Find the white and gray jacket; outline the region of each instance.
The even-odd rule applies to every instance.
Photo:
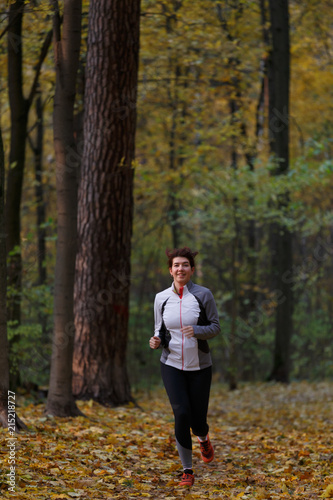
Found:
[[[212,365],[212,361],[207,340],[216,336],[220,331],[219,317],[213,295],[209,289],[189,281],[183,288],[181,295],[176,292],[174,285],[156,295],[154,304],[155,330],[154,335],[160,337],[162,349],[161,362],[179,369],[192,371],[202,369]],[[194,332],[194,337],[190,338],[185,337],[180,330],[184,326],[193,326]]]

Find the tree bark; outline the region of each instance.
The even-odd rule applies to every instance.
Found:
[[[7,278],[6,259],[6,243],[4,231],[4,159],[4,155],[1,131],[0,132],[0,214],[0,421],[3,426],[7,426],[7,396],[9,388],[9,369],[8,352],[7,329],[6,285]]]
[[[78,217],[78,253],[76,263],[75,296],[75,323],[76,331],[73,370],[73,391],[76,397],[84,399],[91,398],[104,404],[117,405],[126,403],[132,399],[126,364],[126,355],[128,328],[130,278],[130,260],[133,208],[133,164],[135,148],[136,108],[138,68],[140,0],[103,0],[90,3],[85,96],[84,149],[79,188]]]
[[[77,185],[78,169],[80,161],[74,136],[74,105],[76,89],[77,72],[79,64],[81,33],[81,0],[65,0],[63,14],[62,37],[60,31],[60,19],[58,3],[54,0],[53,4],[55,9],[53,26],[54,38],[54,49],[56,69],[56,88],[54,102],[54,142],[56,161],[57,221],[57,242],[54,293],[54,326],[49,390],[46,411],[50,414],[60,416],[74,416],[81,413],[76,406],[72,392],[72,370],[74,330],[73,296],[76,249],[77,199]]]
[[[6,291],[7,283],[6,244],[6,236],[4,232],[5,227],[4,220],[4,174],[5,170],[4,163],[4,154],[1,130],[0,131],[0,424],[4,427],[8,427],[8,405],[9,377],[8,341],[7,338],[7,295]],[[26,427],[24,423],[19,419],[15,411],[15,430],[17,431]]]
[[[23,66],[22,25],[25,4],[24,0],[17,0],[9,7],[8,48],[8,87],[11,117],[11,135],[9,160],[10,166],[7,177],[7,183],[5,216],[6,242],[7,252],[9,256],[8,277],[8,283],[12,287],[12,291],[8,306],[8,319],[20,323],[20,304],[21,288],[22,266],[20,246],[20,214],[25,158],[25,147],[27,132],[28,115],[37,87],[41,67],[50,46],[52,32],[48,33],[42,46],[39,59],[35,67],[35,76],[28,97],[24,98],[23,89],[23,79],[22,70]]]
[[[269,99],[269,131],[270,149],[273,156],[274,164],[273,175],[281,175],[287,172],[289,167],[289,98],[290,64],[289,19],[288,0],[269,0],[270,19],[271,49],[268,61]],[[271,245],[274,288],[278,290],[281,297],[276,309],[275,344],[274,350],[273,367],[269,379],[286,383],[289,381],[290,361],[290,345],[292,330],[293,296],[291,285],[283,279],[284,273],[292,268],[292,233],[281,223],[274,223],[271,228]],[[288,192],[284,192],[278,201],[278,205],[281,210],[288,204]]]
[[[20,322],[20,306],[21,284],[22,267],[20,247],[20,212],[25,156],[25,145],[29,107],[28,101],[24,98],[23,91],[22,64],[22,24],[25,0],[18,0],[10,5],[9,12],[8,47],[8,85],[11,119],[11,133],[9,161],[10,165],[7,178],[6,205],[6,246],[9,257],[8,274],[8,283],[12,288],[12,292],[8,301],[8,320]]]
[[[36,143],[35,147],[31,140],[30,144],[34,154],[35,166],[35,185],[37,229],[37,250],[38,278],[37,285],[41,285],[45,284],[47,276],[45,258],[46,260],[46,230],[44,225],[45,223],[45,207],[42,170],[43,168],[43,138],[44,134],[43,109],[41,93],[39,92],[36,101],[36,110],[37,124]],[[42,334],[45,339],[47,338],[47,315],[43,311],[39,311],[38,316],[38,320],[42,328]]]
[[[37,207],[37,247],[38,269],[38,284],[43,285],[46,281],[47,276],[45,263],[46,253],[46,231],[43,225],[45,222],[45,205],[42,179],[43,157],[43,137],[44,133],[43,114],[43,108],[41,95],[39,94],[36,100],[37,131],[36,146],[34,149],[35,159],[35,179],[36,181],[35,192]]]

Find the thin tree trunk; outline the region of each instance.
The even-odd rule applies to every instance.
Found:
[[[256,142],[255,151],[252,152],[251,159],[248,163],[251,171],[254,171],[254,162],[264,133],[265,119],[265,99],[268,91],[267,66],[267,56],[265,54],[260,62],[260,72],[261,78],[260,87],[260,91],[256,109],[255,131]],[[257,282],[257,269],[258,263],[256,247],[257,240],[256,229],[256,224],[254,218],[248,222],[248,241],[249,253],[248,258],[249,280],[250,289],[248,295],[249,303],[244,307],[246,311],[246,317],[249,318],[252,312],[255,311],[257,298],[256,286]],[[269,35],[267,25],[267,20],[265,0],[260,0],[261,22],[264,46],[267,51],[269,50]],[[254,189],[251,183],[248,188],[250,192]],[[255,201],[251,195],[251,197],[251,204]]]
[[[237,114],[241,108],[242,98],[242,83],[239,77],[239,68],[241,63],[237,55],[228,57],[228,64],[234,74],[231,85],[231,93],[234,97],[230,98],[229,104],[231,116],[231,125],[233,129],[231,139],[231,164],[236,170],[238,161],[237,148],[237,143],[242,143],[238,140],[242,137],[245,141],[245,146],[243,145],[244,154],[248,166],[251,171],[254,171],[254,164],[257,154],[258,136],[256,136],[256,143],[250,145],[248,138],[247,129],[245,121],[238,118]],[[240,308],[240,312],[244,319],[249,319],[250,314],[255,308],[256,294],[255,289],[257,260],[255,247],[256,245],[255,220],[249,220],[246,224],[245,230],[247,234],[248,249],[247,256],[248,282],[250,286],[248,294],[249,305],[242,304]],[[234,44],[237,44],[237,40],[232,33],[223,12],[222,4],[217,2],[216,6],[218,19],[222,30],[226,35],[228,40]],[[238,22],[241,22],[241,18],[243,14],[243,5],[240,3],[235,3],[233,7]],[[253,205],[254,200],[251,194],[253,190],[253,186],[249,183],[250,205]],[[241,240],[238,238],[239,245]],[[241,137],[238,136],[240,131]]]
[[[9,256],[8,277],[8,282],[12,289],[8,307],[8,319],[20,323],[20,312],[22,265],[20,245],[20,214],[25,158],[25,147],[27,132],[28,115],[36,90],[42,64],[47,54],[51,41],[52,31],[47,34],[40,52],[39,59],[35,66],[35,76],[28,97],[23,96],[23,67],[22,24],[25,4],[24,0],[18,0],[10,5],[9,11],[8,44],[8,87],[11,117],[11,129],[10,152],[9,158],[10,168],[8,169],[7,182],[5,215],[7,255]]]
[[[7,427],[7,396],[9,388],[9,369],[8,352],[7,329],[7,312],[6,299],[7,301],[6,290],[7,273],[6,264],[6,244],[4,228],[4,155],[1,131],[0,132],[0,214],[0,422],[3,426]]]
[[[287,229],[278,224],[274,224],[271,228],[271,238],[273,277],[274,289],[279,290],[281,294],[281,299],[278,303],[276,309],[275,332],[273,363],[273,367],[268,379],[285,383],[289,383],[290,363],[290,347],[293,324],[292,318],[293,310],[293,298],[292,285],[283,279],[283,275],[292,268],[293,255],[292,254],[292,235]],[[283,208],[282,201],[278,207]]]
[[[64,4],[62,34],[60,32],[60,19],[58,3],[54,0],[54,48],[56,68],[56,89],[54,101],[54,142],[56,161],[57,219],[57,244],[55,274],[54,303],[54,327],[49,390],[46,412],[58,416],[80,415],[72,394],[72,368],[74,332],[73,296],[76,248],[77,202],[77,181],[79,162],[79,158],[74,137],[74,107],[77,73],[79,61],[81,34],[81,0],[65,0]]]
[[[0,424],[4,427],[8,427],[8,408],[9,404],[8,393],[10,387],[9,380],[9,366],[8,351],[7,328],[7,296],[6,292],[7,284],[6,244],[4,217],[4,174],[5,170],[4,163],[4,154],[1,130],[0,131]],[[15,430],[26,429],[25,425],[19,418],[15,411]],[[13,420],[10,414],[10,420]]]
[[[39,92],[36,101],[36,115],[37,119],[36,128],[37,132],[35,145],[29,134],[27,137],[32,151],[34,155],[35,177],[36,214],[37,224],[37,252],[38,276],[37,285],[43,285],[46,281],[46,267],[45,263],[46,253],[46,231],[44,226],[45,220],[45,207],[43,186],[42,177],[43,153],[43,137],[44,133],[43,118],[43,108],[41,96]],[[43,337],[46,337],[47,315],[43,311],[39,311],[38,316],[38,321],[42,327],[42,331]]]
[[[237,389],[238,381],[238,367],[237,336],[238,303],[239,302],[238,281],[238,265],[239,235],[239,230],[237,220],[235,220],[235,230],[236,234],[231,243],[232,261],[231,265],[232,285],[232,291],[233,295],[231,301],[231,327],[229,349],[229,356],[228,377],[229,389],[233,390]],[[234,201],[237,205],[237,200]]]
[[[175,85],[174,95],[172,95],[172,91],[170,87],[169,92],[169,103],[172,110],[172,119],[169,138],[169,169],[172,176],[177,171],[176,135],[178,110],[178,94],[177,89],[179,72],[179,68],[176,66],[175,75]],[[168,217],[171,229],[173,248],[179,247],[181,229],[179,221],[179,214],[180,210],[179,201],[177,198],[177,190],[172,179],[169,183],[168,196],[169,200],[168,207]]]
[[[268,60],[269,96],[269,132],[270,150],[274,154],[275,168],[275,176],[285,172],[289,169],[289,97],[290,75],[290,52],[288,0],[280,0],[278,1],[270,0],[269,4],[270,10],[270,19],[271,49]]]
[[[139,40],[140,0],[101,0],[90,4],[85,96],[84,150],[79,189],[78,222],[79,247],[76,263],[75,298],[75,320],[76,332],[74,354],[73,393],[81,399],[92,398],[104,404],[114,405],[123,404],[132,400],[126,364],[126,354],[128,330],[130,276],[130,260],[133,208],[133,165],[135,146],[136,112]]]
[[[273,175],[280,175],[286,173],[289,167],[289,100],[290,58],[289,25],[288,0],[269,0],[271,26],[270,30],[272,44],[268,62],[269,90],[269,116],[270,150],[274,157],[274,168]],[[269,379],[286,383],[289,381],[290,359],[290,345],[292,330],[293,297],[292,286],[283,279],[284,272],[292,269],[292,235],[288,229],[279,222],[271,226],[271,245],[274,288],[282,292],[282,298],[277,305],[276,312],[275,346],[274,350],[273,367]],[[280,196],[278,206],[282,211],[288,204],[288,191]]]
[[[172,116],[169,140],[169,169],[172,176],[176,171],[176,139],[177,117],[178,112],[177,109],[178,105],[177,92],[177,72],[176,70],[175,81],[175,93],[174,97],[170,88],[169,95],[170,106],[172,109]],[[173,248],[177,248],[179,244],[180,227],[179,220],[179,202],[177,199],[177,193],[173,181],[169,182],[168,196],[169,200],[168,207],[168,217],[171,229]]]
[[[265,53],[260,62],[261,84],[260,93],[257,105],[256,112],[256,131],[257,147],[259,144],[260,138],[264,135],[265,116],[265,102],[268,102],[267,94],[268,90],[268,80],[267,69],[268,59],[266,53]],[[261,18],[262,34],[265,52],[270,50],[269,30],[267,26],[267,17],[266,0],[260,0],[260,8]]]
[[[177,59],[172,55],[172,51],[168,50],[168,61],[170,74],[174,74],[174,83],[171,79],[167,87],[168,100],[168,105],[170,109],[172,118],[170,128],[166,126],[166,130],[169,146],[169,160],[168,165],[171,176],[171,180],[168,183],[168,195],[167,216],[171,232],[171,237],[173,248],[179,247],[181,236],[181,224],[179,219],[181,208],[181,202],[177,196],[177,192],[180,188],[178,184],[176,187],[173,177],[181,166],[182,160],[179,156],[179,152],[177,148],[177,123],[182,121],[183,116],[180,116],[179,106],[180,108],[179,89],[180,84],[179,79],[181,75],[181,68]],[[161,8],[164,16],[166,33],[172,34],[177,23],[177,12],[181,7],[183,2],[180,0],[176,2],[162,3]],[[178,141],[180,144],[181,140],[178,136]]]
[[[237,338],[237,326],[239,293],[238,292],[238,267],[240,239],[240,230],[237,217],[238,203],[237,197],[233,197],[233,212],[235,236],[233,238],[231,244],[231,278],[232,288],[231,311],[231,326],[229,351],[228,381],[230,390],[236,390],[238,381],[238,358],[236,336]],[[237,119],[235,115],[238,108],[236,101],[231,98],[229,104],[230,108],[232,132],[231,139],[231,167],[236,171],[238,167],[237,140],[234,131],[235,124]]]
[[[45,239],[46,235],[45,227],[42,226],[45,222],[45,207],[43,187],[42,177],[43,159],[43,138],[44,132],[42,99],[40,93],[36,100],[37,132],[36,145],[34,149],[35,159],[35,179],[36,181],[35,192],[37,207],[37,245],[38,267],[38,284],[45,284],[47,275],[45,263],[46,253],[46,243]]]
[[[37,249],[38,271],[38,284],[41,285],[45,284],[47,276],[46,261],[46,239],[45,218],[45,207],[42,170],[43,168],[43,141],[44,131],[42,98],[40,92],[36,100],[37,131],[36,144],[34,149],[35,161],[35,177],[36,183],[35,188],[37,219]],[[38,314],[38,320],[42,328],[42,334],[45,339],[47,336],[47,315],[41,310]]]
[[[29,105],[23,94],[22,59],[22,24],[25,0],[18,0],[10,5],[9,12],[8,47],[8,86],[11,117],[11,129],[10,152],[9,158],[10,168],[8,169],[6,199],[6,246],[9,257],[8,276],[8,284],[12,288],[10,297],[8,301],[8,319],[20,323],[20,307],[21,285],[22,266],[20,246],[20,210],[25,159],[25,145]]]

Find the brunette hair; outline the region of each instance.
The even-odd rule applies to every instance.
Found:
[[[184,248],[177,248],[172,250],[166,249],[166,254],[168,258],[168,267],[170,268],[172,267],[173,259],[176,257],[184,257],[188,259],[190,263],[191,268],[196,266],[195,265],[194,259],[198,252],[192,252],[190,248],[186,247],[182,247]]]

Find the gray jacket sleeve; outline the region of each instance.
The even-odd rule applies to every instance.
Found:
[[[160,307],[160,301],[159,301],[157,296],[155,296],[154,307],[154,336],[160,337],[159,336],[159,331],[161,327],[162,323],[162,319]]]
[[[205,310],[206,316],[207,324],[203,325],[198,324],[193,326],[195,338],[205,340],[215,337],[221,330],[220,326],[218,313],[215,301],[213,295],[207,288],[207,292],[205,293],[205,297],[202,297],[202,302]]]

